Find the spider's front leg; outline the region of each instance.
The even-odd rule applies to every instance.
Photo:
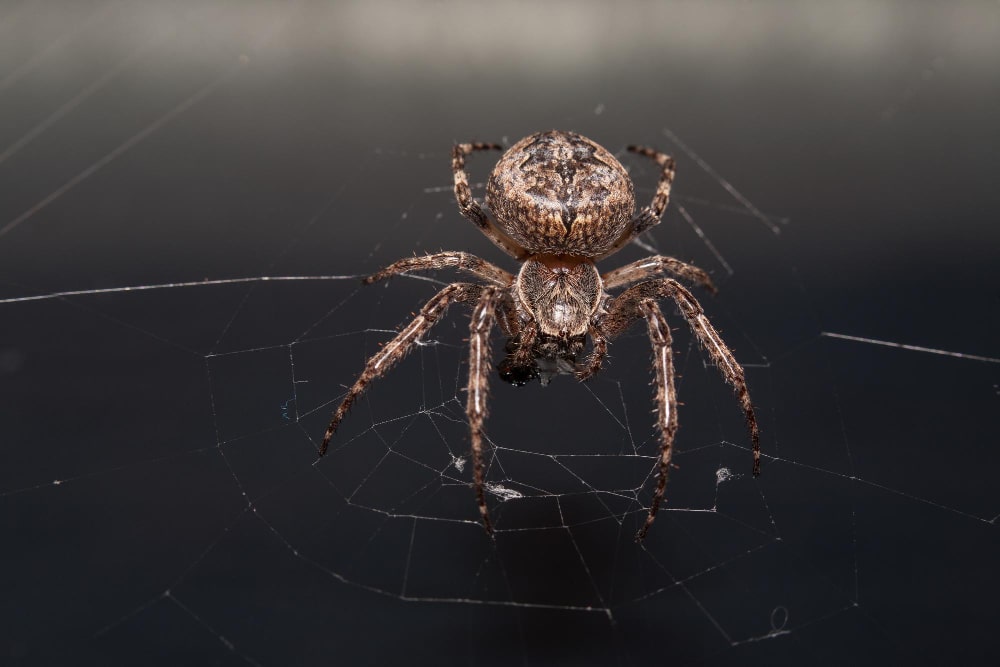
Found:
[[[483,459],[483,428],[488,412],[488,379],[492,368],[490,344],[490,334],[495,322],[497,309],[502,297],[502,291],[492,287],[485,287],[482,291],[474,310],[470,321],[469,356],[469,372],[466,410],[470,427],[474,488],[482,521],[488,534],[493,535],[493,529],[488,511],[485,494],[485,465]]]
[[[613,338],[622,333],[638,319],[645,319],[653,353],[653,366],[656,390],[656,425],[660,435],[659,459],[657,473],[657,483],[645,522],[636,535],[636,541],[643,541],[656,516],[664,495],[673,452],[673,444],[678,427],[677,404],[671,333],[669,326],[654,297],[626,298],[627,292],[612,301],[605,319],[608,337]],[[602,337],[603,343],[602,350],[606,349],[607,340]],[[595,338],[595,357],[598,349],[598,344]]]
[[[727,382],[734,388],[743,410],[752,441],[753,455],[753,475],[760,475],[760,453],[759,430],[742,367],[709,320],[695,297],[677,281],[669,278],[662,278],[641,283],[630,288],[621,294],[613,301],[605,320],[605,330],[610,338],[614,338],[625,330],[631,322],[628,315],[637,303],[647,298],[658,299],[668,297],[674,301],[684,316],[702,348],[706,351]]]
[[[714,295],[718,293],[708,274],[702,269],[669,256],[655,255],[630,263],[607,272],[601,276],[605,289],[609,290],[657,277],[665,273],[694,282],[709,290]],[[607,355],[608,341],[600,327],[595,322],[588,331],[593,342],[593,351],[584,364],[577,370],[576,377],[581,381],[586,381],[598,373]]]
[[[451,303],[469,301],[478,298],[484,289],[482,286],[468,283],[452,283],[439,292],[427,302],[413,321],[367,361],[364,369],[334,413],[319,449],[319,456],[324,456],[333,435],[355,401],[365,390],[370,382],[384,375],[401,360],[445,312]]]
[[[759,430],[746,383],[744,371],[704,313],[700,305],[690,292],[674,279],[664,278],[641,283],[628,289],[610,303],[602,325],[605,333],[611,340],[624,332],[640,316],[645,317],[655,352],[661,349],[660,338],[670,343],[669,331],[658,308],[653,312],[648,303],[669,296],[677,305],[703,349],[705,349],[728,383],[735,389],[746,419],[752,442],[753,460],[753,475],[760,473],[760,453]],[[651,524],[665,487],[665,465],[669,464],[670,449],[676,426],[669,428],[669,418],[676,413],[676,407],[670,409],[670,396],[672,392],[672,363],[669,352],[657,352],[668,359],[661,363],[658,355],[656,368],[658,395],[657,400],[659,416],[658,425],[661,431],[660,477],[647,521],[636,537],[641,540]],[[666,404],[667,413],[661,412]],[[661,382],[661,365],[664,381]]]
[[[673,451],[673,443],[678,426],[677,399],[674,379],[675,375],[673,363],[672,342],[669,326],[655,300],[647,299],[639,303],[640,314],[646,319],[648,332],[653,350],[653,362],[656,388],[657,424],[661,437],[660,454],[656,489],[644,524],[635,537],[637,541],[642,541],[653,522],[664,495]]]
[[[588,380],[597,374],[600,370],[607,356],[608,344],[608,340],[601,329],[595,324],[591,324],[588,332],[591,338],[593,346],[592,352],[584,363],[579,366],[575,374],[577,379],[582,382]]]

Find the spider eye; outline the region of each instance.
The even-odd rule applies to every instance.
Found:
[[[498,371],[501,379],[515,386],[522,386],[539,377],[538,370],[534,364],[523,366],[518,366],[514,364],[510,356],[507,356],[498,366]]]

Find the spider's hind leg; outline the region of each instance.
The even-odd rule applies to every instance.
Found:
[[[638,215],[644,215],[653,220],[652,224],[658,224],[668,204],[672,185],[675,175],[675,162],[672,157],[649,147],[630,145],[626,150],[653,159],[661,169],[661,174],[656,191],[650,205],[641,211]]]
[[[454,190],[461,214],[476,225],[492,242],[513,258],[521,260],[530,255],[527,251],[495,225],[487,215],[483,208],[473,197],[465,167],[465,157],[476,151],[493,150],[503,150],[502,145],[478,142],[455,144],[452,153],[452,163]]]
[[[668,205],[673,181],[675,176],[675,162],[673,158],[666,154],[647,147],[631,145],[626,150],[651,158],[661,169],[661,173],[653,199],[649,205],[638,210],[634,215],[630,224],[622,235],[607,252],[597,259],[605,258],[621,249],[635,238],[659,223]]]

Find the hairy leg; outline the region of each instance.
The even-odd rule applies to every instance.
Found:
[[[657,426],[661,436],[660,452],[656,487],[646,520],[636,536],[637,541],[643,541],[654,520],[663,499],[673,451],[673,443],[678,426],[676,389],[675,389],[671,334],[668,324],[655,300],[645,299],[639,303],[640,316],[645,317],[653,352],[653,364],[656,388]]]
[[[591,325],[588,332],[593,343],[593,350],[585,362],[581,365],[577,371],[576,376],[579,381],[585,381],[597,374],[600,370],[607,355],[608,345],[608,340],[603,333],[598,327]]]
[[[502,296],[497,313],[497,321],[503,335],[508,339],[518,337],[522,328],[517,309],[509,289]]]
[[[687,280],[706,288],[714,295],[717,291],[708,274],[702,269],[669,256],[655,255],[621,266],[602,275],[605,289],[613,289],[660,276],[665,273]]]
[[[531,364],[534,360],[534,349],[538,334],[538,329],[533,320],[521,330],[520,334],[517,340],[517,348],[512,357],[513,363],[518,366],[523,366]]]
[[[326,432],[319,450],[319,456],[325,455],[331,438],[357,398],[364,392],[370,382],[384,375],[402,359],[444,313],[452,302],[462,302],[476,299],[484,289],[482,286],[465,283],[453,283],[444,288],[427,302],[413,321],[367,361],[364,369],[334,413]]]
[[[649,206],[644,210],[649,212],[649,215],[659,222],[668,204],[672,185],[675,175],[675,162],[673,158],[666,154],[647,147],[631,145],[626,150],[649,158],[655,161],[661,168],[661,175],[653,198]]]
[[[650,205],[638,210],[632,219],[632,223],[609,251],[597,259],[602,259],[616,252],[626,245],[633,239],[659,223],[668,204],[672,185],[675,175],[675,163],[673,158],[666,154],[647,147],[631,145],[627,150],[653,159],[661,167],[661,173],[657,188]]]
[[[499,364],[498,371],[501,379],[516,386],[521,386],[538,377],[538,373],[534,357],[534,351],[538,332],[537,325],[531,320],[508,340],[507,346],[508,354]],[[501,309],[501,316],[505,315]]]
[[[530,254],[501,230],[496,227],[479,204],[472,195],[468,180],[468,175],[465,169],[465,157],[475,151],[490,150],[503,150],[501,145],[487,143],[463,143],[454,145],[452,156],[452,166],[454,182],[454,192],[462,215],[471,221],[496,245],[516,259],[523,259]]]
[[[745,416],[752,441],[753,459],[753,475],[758,475],[760,471],[760,453],[759,430],[746,382],[744,371],[709,320],[700,305],[691,293],[674,279],[663,278],[634,285],[614,299],[609,306],[602,326],[605,334],[609,339],[613,339],[625,331],[635,319],[634,314],[643,300],[670,297],[684,316],[699,343],[723,375],[724,380],[733,387],[736,392]]]
[[[488,511],[485,494],[485,466],[483,458],[483,429],[485,420],[488,415],[488,378],[492,369],[490,343],[490,334],[495,322],[496,311],[503,294],[499,289],[491,287],[483,288],[471,317],[469,345],[470,345],[467,402],[466,409],[470,427],[474,488],[482,521],[487,533],[492,535],[493,529]]]
[[[386,279],[392,276],[413,271],[434,270],[445,268],[454,268],[469,273],[500,287],[510,286],[514,279],[513,275],[494,265],[469,253],[461,252],[441,252],[433,254],[402,259],[363,279],[363,284],[369,284]]]

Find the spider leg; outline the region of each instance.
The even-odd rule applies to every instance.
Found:
[[[325,455],[330,441],[336,430],[356,399],[365,391],[369,383],[385,374],[399,362],[445,312],[452,301],[465,302],[477,298],[483,290],[483,286],[466,283],[452,283],[441,290],[424,305],[420,312],[409,324],[367,361],[366,366],[334,413],[327,429],[319,450],[319,457]]]
[[[660,222],[663,214],[669,202],[670,193],[675,174],[675,162],[673,158],[666,154],[647,147],[631,145],[627,147],[628,151],[652,158],[661,168],[661,174],[651,204],[637,211],[632,219],[632,223],[610,249],[597,259],[603,259],[616,252],[626,245],[632,240]]]
[[[516,318],[505,305],[501,304],[499,309],[501,328],[508,336],[506,348],[508,354],[498,365],[497,369],[501,379],[515,386],[521,386],[539,377],[538,369],[535,360],[535,346],[538,336],[538,328],[533,320],[529,320],[515,330],[509,326],[509,320],[505,323],[504,318]]]
[[[483,288],[472,314],[470,325],[470,346],[467,402],[466,411],[470,426],[474,487],[482,522],[488,534],[493,535],[493,527],[489,516],[484,489],[485,467],[483,459],[483,426],[488,413],[488,378],[492,369],[490,343],[490,334],[495,322],[497,308],[503,293],[495,287]]]
[[[515,278],[510,273],[486,261],[466,252],[441,252],[417,257],[404,258],[363,279],[363,284],[371,284],[398,274],[424,270],[434,270],[453,267],[474,275],[492,284],[502,287],[509,286]]]
[[[627,147],[628,151],[651,158],[661,167],[661,174],[656,191],[650,205],[639,214],[646,212],[656,221],[652,224],[657,224],[661,218],[668,204],[673,180],[675,176],[675,162],[673,158],[666,154],[648,147],[631,145]]]
[[[503,150],[501,145],[487,143],[463,143],[454,145],[452,156],[452,166],[454,181],[454,192],[462,215],[471,221],[497,246],[516,259],[523,259],[529,255],[528,251],[523,248],[495,225],[488,217],[482,207],[473,197],[468,181],[468,175],[465,169],[465,157],[474,151],[489,150]]]
[[[646,520],[636,536],[636,541],[642,541],[654,520],[664,495],[673,449],[673,443],[678,426],[676,388],[675,390],[672,345],[672,340],[669,327],[659,307],[654,299],[645,299],[638,304],[641,315],[645,317],[654,355],[654,369],[656,388],[657,424],[661,438],[659,464],[656,487]]]
[[[706,288],[714,295],[718,292],[708,274],[703,270],[697,267],[668,256],[654,255],[617,268],[602,275],[605,289],[613,289],[652,278],[658,277],[665,273],[687,280]]]
[[[659,276],[665,272],[703,286],[714,295],[717,290],[706,272],[697,267],[668,256],[655,255],[625,265],[605,273],[601,276],[605,289],[613,289]],[[599,371],[606,356],[608,342],[598,327],[592,325],[589,331],[594,345],[592,353],[577,373],[578,380],[584,381],[592,377]]]
[[[579,368],[576,373],[576,376],[579,381],[585,381],[589,379],[599,372],[607,355],[608,345],[608,341],[601,329],[595,325],[591,325],[588,332],[593,342],[593,350],[587,359]]]
[[[605,335],[612,339],[624,332],[632,323],[640,303],[647,299],[671,298],[684,316],[701,346],[721,372],[725,381],[733,387],[736,392],[745,416],[752,441],[753,457],[753,475],[758,475],[760,471],[760,453],[759,430],[746,382],[744,371],[704,313],[703,309],[693,295],[676,280],[669,278],[662,278],[634,285],[612,300],[603,324]]]
[[[533,320],[531,320],[526,327],[521,329],[516,339],[517,344],[517,348],[511,356],[512,363],[517,366],[526,366],[531,364],[533,360],[535,344],[538,337],[538,329]]]
[[[497,316],[499,326],[503,335],[508,338],[517,338],[521,336],[522,326],[514,301],[511,294],[511,290],[507,290],[503,296],[498,306]]]

